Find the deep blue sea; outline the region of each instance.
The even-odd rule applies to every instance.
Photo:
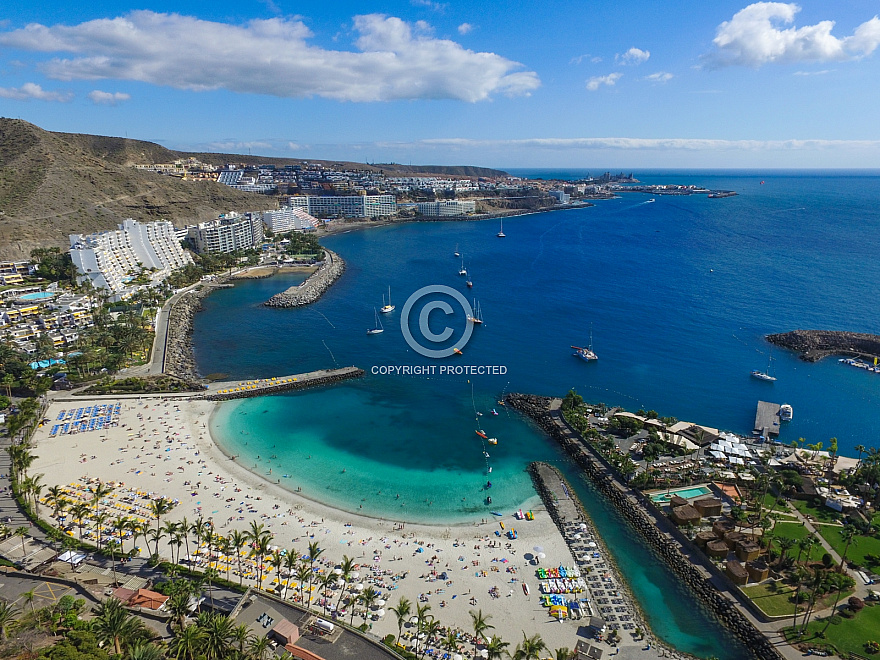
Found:
[[[244,282],[210,296],[195,323],[196,356],[202,373],[228,373],[232,379],[287,374],[334,366],[356,365],[369,371],[364,379],[329,389],[224,404],[212,422],[220,442],[307,495],[346,510],[397,519],[439,523],[484,517],[488,512],[526,506],[534,495],[523,467],[533,459],[555,461],[575,477],[557,449],[529,425],[496,403],[505,391],[560,395],[573,387],[587,399],[657,413],[745,434],[751,431],[758,399],[792,404],[795,420],[782,429],[781,441],[826,442],[836,436],[844,454],[858,444],[873,445],[880,429],[880,377],[827,360],[808,365],[785,351],[773,350],[771,367],[776,383],[757,382],[748,372],[766,368],[770,354],[763,335],[802,327],[880,333],[880,260],[879,173],[729,172],[633,172],[642,182],[694,184],[737,191],[739,196],[720,199],[629,194],[585,208],[507,218],[501,240],[498,221],[414,223],[334,235],[323,242],[347,260],[347,272],[317,304],[298,310],[265,309],[259,303],[297,281],[296,276]],[[581,492],[659,634],[683,650],[729,658],[741,656],[735,645],[720,653],[718,628],[675,593],[674,581],[593,492]],[[484,321],[465,345],[460,338],[467,324],[453,297],[433,296],[452,305],[453,315],[436,308],[427,318],[430,332],[455,331],[440,347],[461,346],[462,354],[438,361],[420,356],[405,342],[400,322],[406,298],[429,284],[447,286],[481,305]],[[497,375],[440,375],[439,367],[487,366],[507,371]],[[372,375],[383,366],[435,366],[434,375]],[[396,311],[381,317],[385,332],[367,336],[389,287]],[[601,359],[588,364],[572,356],[571,346],[589,343]],[[578,172],[532,171],[517,174],[578,178]],[[415,305],[407,327],[417,335],[419,305]],[[480,429],[499,444],[487,446],[474,432]],[[457,274],[464,264],[470,278]]]

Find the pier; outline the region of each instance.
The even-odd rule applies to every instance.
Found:
[[[780,404],[762,401],[758,401],[754,428],[754,432],[763,436],[769,440],[771,436],[778,436],[780,427],[780,418],[779,414],[780,408]]]
[[[208,385],[207,390],[199,395],[203,398],[216,401],[255,397],[286,391],[302,389],[341,382],[345,380],[362,377],[365,373],[362,369],[352,366],[339,369],[327,370],[321,370],[295,375],[231,382],[216,382]]]

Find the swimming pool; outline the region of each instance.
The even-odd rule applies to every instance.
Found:
[[[43,291],[25,294],[18,297],[20,298],[18,299],[31,301],[32,300],[40,300],[50,298],[55,295],[53,292]]]
[[[667,492],[658,493],[651,496],[651,500],[656,503],[660,503],[668,501],[674,496],[678,496],[687,499],[694,498],[709,494],[713,491],[705,486],[698,486],[696,487],[690,487],[671,490]]]

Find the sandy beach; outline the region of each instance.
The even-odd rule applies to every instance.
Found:
[[[586,621],[555,621],[541,604],[533,548],[540,545],[545,555],[542,567],[575,566],[575,561],[561,534],[543,507],[533,507],[534,521],[517,521],[510,515],[484,523],[443,527],[378,520],[332,509],[284,489],[249,471],[221,452],[209,435],[209,418],[216,403],[191,399],[128,398],[97,400],[57,397],[46,413],[52,422],[39,429],[35,437],[37,459],[30,472],[43,473],[46,486],[60,485],[89,502],[88,486],[96,480],[116,483],[113,494],[101,503],[111,515],[141,516],[155,524],[148,511],[149,498],[163,497],[179,502],[162,520],[209,520],[218,534],[226,536],[234,529],[245,531],[255,519],[273,534],[272,545],[306,554],[309,542],[317,542],[324,551],[319,561],[322,570],[332,572],[346,555],[359,563],[359,581],[380,590],[386,614],[369,620],[375,635],[398,634],[397,620],[390,610],[404,596],[415,604],[430,604],[430,612],[445,626],[467,632],[472,628],[469,611],[479,609],[491,617],[492,631],[514,646],[526,634],[540,633],[550,649],[576,646],[578,626]],[[110,403],[121,404],[111,428],[49,437],[61,412]],[[513,540],[494,534],[502,522],[515,524],[519,537]],[[267,565],[263,588],[274,588],[277,573]],[[624,633],[625,657],[642,647]],[[165,538],[158,547],[163,557],[171,558],[171,547]],[[43,506],[40,513],[48,519],[52,508]],[[225,578],[225,563],[214,564]],[[123,542],[126,551],[134,547],[131,540]],[[531,595],[525,596],[523,583],[527,584]],[[288,596],[294,598],[296,589],[289,589]],[[355,626],[363,620],[356,614]],[[335,605],[338,591],[330,599]]]

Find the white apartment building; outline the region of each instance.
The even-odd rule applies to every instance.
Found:
[[[420,215],[432,217],[458,216],[475,213],[475,201],[471,200],[442,200],[433,202],[424,202],[416,204]]]
[[[111,291],[111,300],[118,301],[131,295],[135,288],[128,283],[145,270],[156,269],[149,276],[153,283],[161,282],[175,269],[192,262],[191,256],[182,249],[176,237],[173,225],[168,221],[141,223],[129,218],[119,225],[119,229],[85,236],[78,234],[70,235],[70,252],[72,260],[78,271],[78,282],[89,280],[95,289],[105,289]]]
[[[350,218],[391,216],[397,213],[396,197],[392,195],[356,195],[352,196],[291,196],[287,205],[306,209],[310,215],[317,217],[345,217]]]
[[[561,190],[551,190],[547,193],[556,199],[558,203],[562,204],[566,204],[570,202],[570,195]]]
[[[276,211],[264,211],[262,214],[262,221],[273,233],[285,233],[291,231],[297,231],[315,229],[320,225],[320,221],[311,215],[301,207],[286,207]]]
[[[234,212],[221,215],[218,219],[196,225],[189,228],[188,238],[193,244],[198,253],[215,252],[229,253],[239,250],[252,249],[261,245],[264,237],[263,224],[259,213],[241,215]]]

